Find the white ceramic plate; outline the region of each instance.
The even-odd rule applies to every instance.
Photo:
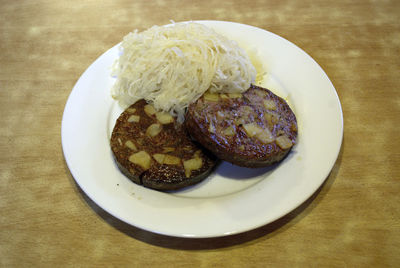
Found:
[[[122,111],[110,96],[110,89],[115,80],[110,77],[110,67],[118,55],[118,46],[113,47],[97,59],[82,75],[72,90],[66,105],[62,122],[62,142],[65,158],[72,175],[83,190],[95,203],[114,216],[127,223],[152,232],[181,237],[214,237],[240,233],[269,223],[289,213],[312,195],[326,179],[336,160],[341,146],[343,131],[343,120],[340,102],[332,83],[318,64],[302,50],[290,42],[270,32],[254,27],[237,23],[216,21],[200,21],[231,39],[235,40],[245,48],[255,48],[266,67],[267,72],[262,85],[286,99],[296,114],[299,128],[298,143],[284,161],[274,168],[256,169],[242,168],[223,162],[210,177],[196,186],[172,193],[164,193],[145,188],[133,183],[120,173],[113,160],[109,144],[109,139],[115,120]]]

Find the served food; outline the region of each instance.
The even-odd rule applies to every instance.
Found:
[[[216,163],[216,158],[194,143],[190,138],[182,125],[176,123],[176,120],[170,114],[163,112],[157,112],[152,105],[148,104],[144,100],[140,100],[128,108],[119,116],[114,127],[110,143],[113,154],[119,169],[129,178],[134,182],[158,190],[176,190],[197,183],[206,178]]]
[[[121,55],[114,65],[113,74],[117,79],[112,89],[112,95],[123,107],[130,106],[118,118],[111,137],[111,147],[118,166],[123,173],[136,183],[158,190],[174,190],[197,183],[206,177],[216,164],[216,157],[240,166],[255,168],[267,166],[282,160],[296,143],[297,135],[297,123],[295,115],[285,101],[268,90],[254,85],[255,82],[260,82],[264,73],[262,66],[254,57],[249,57],[245,51],[235,42],[198,23],[175,23],[168,26],[161,27],[155,26],[143,32],[134,31],[126,36],[121,45]]]
[[[281,98],[266,89],[252,85],[244,94],[221,94],[207,93],[189,106],[185,122],[186,127],[191,136],[201,144],[221,159],[243,167],[265,167],[283,159],[295,144],[297,136],[297,122],[294,114],[287,103]]]

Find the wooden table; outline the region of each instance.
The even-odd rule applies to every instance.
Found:
[[[132,1],[12,1],[2,0],[0,6],[0,267],[112,266],[131,267],[159,266],[196,267],[286,267],[290,266],[307,267],[400,267],[400,119],[400,1],[322,1],[169,1],[165,0],[151,1],[140,0]],[[228,237],[194,240],[161,236],[132,227],[112,217],[87,198],[80,190],[68,170],[62,152],[60,130],[64,106],[74,84],[85,69],[106,50],[119,42],[124,35],[136,28],[142,30],[156,24],[161,25],[171,21],[210,19],[241,22],[269,30],[293,42],[312,56],[324,69],[336,88],[341,101],[344,115],[344,139],[339,157],[330,175],[319,191],[303,205],[278,221],[249,232]]]

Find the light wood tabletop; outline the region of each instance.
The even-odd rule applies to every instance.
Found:
[[[172,1],[167,0],[147,1],[100,0],[96,1],[21,1],[1,0],[0,5],[0,251],[0,267],[54,267],[67,266],[92,267],[311,267],[400,267],[400,74],[400,1],[344,1],[311,0],[297,1],[260,0],[256,1]],[[338,159],[326,181],[314,195],[299,207],[275,222],[247,232],[221,238],[189,239],[165,236],[145,231],[127,224],[110,215],[88,198],[75,182],[66,164],[61,144],[61,121],[66,102],[76,81],[91,63],[105,51],[121,41],[123,36],[135,29],[143,30],[152,26],[166,24],[171,21],[201,20],[218,20],[238,22],[268,30],[294,43],[310,55],[323,68],[335,87],[342,105],[344,121],[344,137]]]

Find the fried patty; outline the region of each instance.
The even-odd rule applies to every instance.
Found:
[[[112,151],[117,164],[122,173],[124,174],[134,182],[156,190],[176,190],[191,185],[195,184],[206,178],[216,163],[216,158],[207,152],[191,140],[183,126],[176,123],[175,118],[166,113],[156,112],[153,106],[148,104],[144,100],[140,100],[125,110],[118,118],[115,125],[110,142]]]
[[[255,168],[268,166],[282,160],[296,143],[298,127],[295,115],[285,100],[279,97],[267,89],[252,85],[244,94],[213,94],[207,92],[195,102],[189,105],[186,116],[185,125],[187,130],[193,138],[219,158],[239,166]]]

